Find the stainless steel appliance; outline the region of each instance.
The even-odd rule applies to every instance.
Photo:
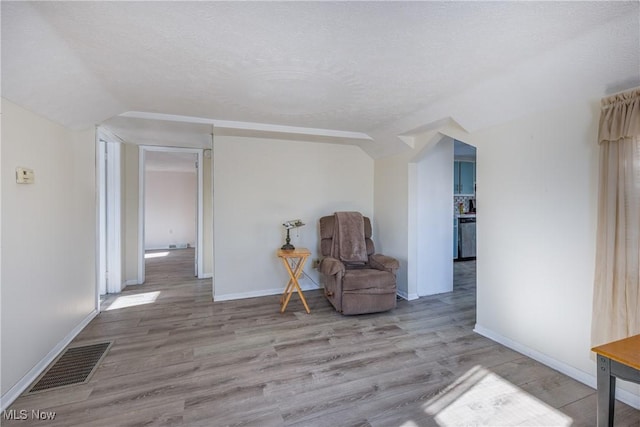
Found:
[[[460,258],[472,258],[476,257],[476,217],[461,217],[459,220],[459,238]]]

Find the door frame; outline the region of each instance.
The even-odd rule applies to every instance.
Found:
[[[157,152],[192,153],[197,155],[197,162],[196,166],[197,172],[197,205],[196,214],[197,218],[196,223],[196,246],[195,275],[199,278],[204,278],[204,274],[202,250],[204,241],[203,232],[203,149],[161,146],[139,145],[139,197],[138,220],[138,284],[143,284],[145,280],[145,186],[146,152],[153,151]]]
[[[100,310],[100,296],[109,293],[119,293],[122,289],[122,258],[121,233],[122,229],[121,218],[121,150],[122,140],[104,128],[98,127],[96,131],[96,147],[97,227],[96,294],[96,310]]]

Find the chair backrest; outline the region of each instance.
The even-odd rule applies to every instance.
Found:
[[[328,256],[331,254],[331,250],[334,232],[335,220],[335,215],[320,217],[320,235],[321,241],[320,243],[322,256]],[[368,217],[363,217],[364,221],[365,242],[367,249],[367,255],[371,255],[375,253],[375,247],[371,238],[372,236],[372,228],[370,220]]]

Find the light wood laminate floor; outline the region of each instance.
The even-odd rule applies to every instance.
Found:
[[[528,358],[474,333],[475,313],[475,261],[455,263],[455,292],[410,301],[399,300],[396,310],[385,313],[346,317],[335,312],[319,290],[305,292],[312,313],[307,315],[299,299],[293,297],[286,312],[279,314],[279,295],[225,302],[211,302],[211,280],[198,280],[193,277],[193,253],[189,250],[176,250],[163,260],[152,257],[147,264],[147,284],[127,288],[120,296],[106,298],[103,312],[74,340],[73,345],[113,339],[114,344],[89,383],[18,398],[9,409],[55,411],[54,421],[3,421],[2,425],[91,426],[149,425],[186,426],[432,426],[493,425],[594,426],[596,419],[596,391]],[[616,408],[616,426],[640,426],[640,412],[618,402]]]

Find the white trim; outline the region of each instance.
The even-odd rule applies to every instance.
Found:
[[[236,293],[227,294],[219,295],[214,295],[214,302],[224,301],[251,298],[258,297],[274,295],[280,295],[284,292],[284,288],[273,288],[273,289]],[[300,286],[303,292],[304,291],[323,289],[315,285],[309,284],[303,285],[302,283]]]
[[[210,217],[211,225],[211,243],[210,247],[211,253],[211,273],[206,276],[211,276],[211,289],[212,301],[215,294],[215,240],[216,232],[215,209],[215,168],[214,170],[215,162],[215,148],[213,130],[211,136],[210,169],[210,174],[211,184],[210,189],[211,193],[211,219]]]
[[[204,149],[198,149],[197,154],[197,160],[198,164],[197,171],[197,229],[196,257],[197,267],[196,265],[198,279],[202,279],[204,274],[203,250],[204,246],[204,236],[203,217],[204,213],[203,206],[203,191],[204,187],[203,178],[203,171]]]
[[[107,128],[99,125],[98,130],[98,138],[101,139],[106,142],[110,141],[112,142],[116,142],[122,144],[126,143],[125,142],[122,138],[117,135]]]
[[[95,307],[99,312],[100,302],[100,295],[107,293],[117,293],[121,291],[122,268],[121,229],[121,149],[122,139],[103,127],[97,127],[96,132],[96,229],[96,300]]]
[[[107,151],[107,165],[106,163],[107,174],[106,178],[107,184],[107,213],[106,215],[107,227],[106,239],[107,243],[107,293],[119,293],[122,289],[122,238],[121,234],[122,230],[121,217],[122,208],[121,189],[121,142],[106,141]]]
[[[188,244],[183,243],[175,245],[170,245],[173,247],[167,246],[154,246],[146,247],[144,252],[149,251],[169,251],[185,249],[194,249],[194,246],[182,246],[185,245],[190,245]]]
[[[134,285],[138,285],[139,284],[137,280],[138,279],[128,279],[130,280],[126,280],[123,285],[124,285],[123,287]]]
[[[95,156],[96,166],[95,170],[96,176],[96,278],[95,309],[100,312],[100,296],[106,293],[106,276],[107,272],[106,261],[106,252],[107,248],[106,243],[106,144],[100,136],[101,130],[97,127],[96,132]]]
[[[122,220],[121,215],[122,203],[121,192],[122,194],[121,155],[122,139],[105,128],[98,127],[96,131],[96,201],[97,209],[96,218],[97,236],[96,250],[96,310],[100,311],[100,295],[106,293],[119,293],[122,289]]]
[[[204,262],[202,254],[204,241],[203,234],[203,156],[204,149],[196,148],[186,148],[158,146],[139,145],[139,165],[138,169],[139,179],[138,242],[138,284],[143,284],[145,280],[145,232],[144,228],[145,218],[145,162],[145,151],[184,153],[191,153],[196,154],[198,163],[197,174],[197,225],[196,248],[197,265],[195,272],[199,279],[204,278]]]
[[[531,348],[518,342],[514,341],[480,325],[476,324],[473,331],[489,339],[505,346],[558,371],[594,389],[597,389],[597,380],[595,376],[587,373],[574,367]],[[634,394],[619,387],[616,387],[616,399],[632,407],[640,410],[640,396]]]
[[[99,313],[96,309],[87,316],[42,359],[0,398],[0,410],[4,411],[10,405],[27,389],[32,382],[36,380],[39,376],[71,342]]]
[[[144,228],[145,224],[145,205],[144,201],[145,197],[144,191],[145,187],[145,150],[141,145],[139,148],[138,177],[139,190],[138,211],[138,277],[137,281],[139,285],[145,283],[145,260],[144,256],[145,250],[145,232]]]
[[[290,133],[294,134],[351,139],[362,141],[373,141],[372,137],[365,133],[358,132],[311,128],[290,126],[249,122],[222,120],[204,118],[188,116],[136,111],[130,111],[120,114],[120,117],[127,117],[178,122],[202,124],[211,124],[216,129],[246,130],[279,133]]]
[[[411,300],[410,295],[416,295],[416,300],[418,293],[418,242],[417,238],[418,234],[418,170],[416,162],[410,162],[407,166],[408,177],[407,184],[408,188],[407,201],[407,228],[408,232],[407,241],[407,290],[401,296],[406,299]]]
[[[409,294],[406,292],[401,290],[397,290],[396,294],[402,298],[408,301],[410,301],[418,299],[419,297],[417,293],[413,293]]]

